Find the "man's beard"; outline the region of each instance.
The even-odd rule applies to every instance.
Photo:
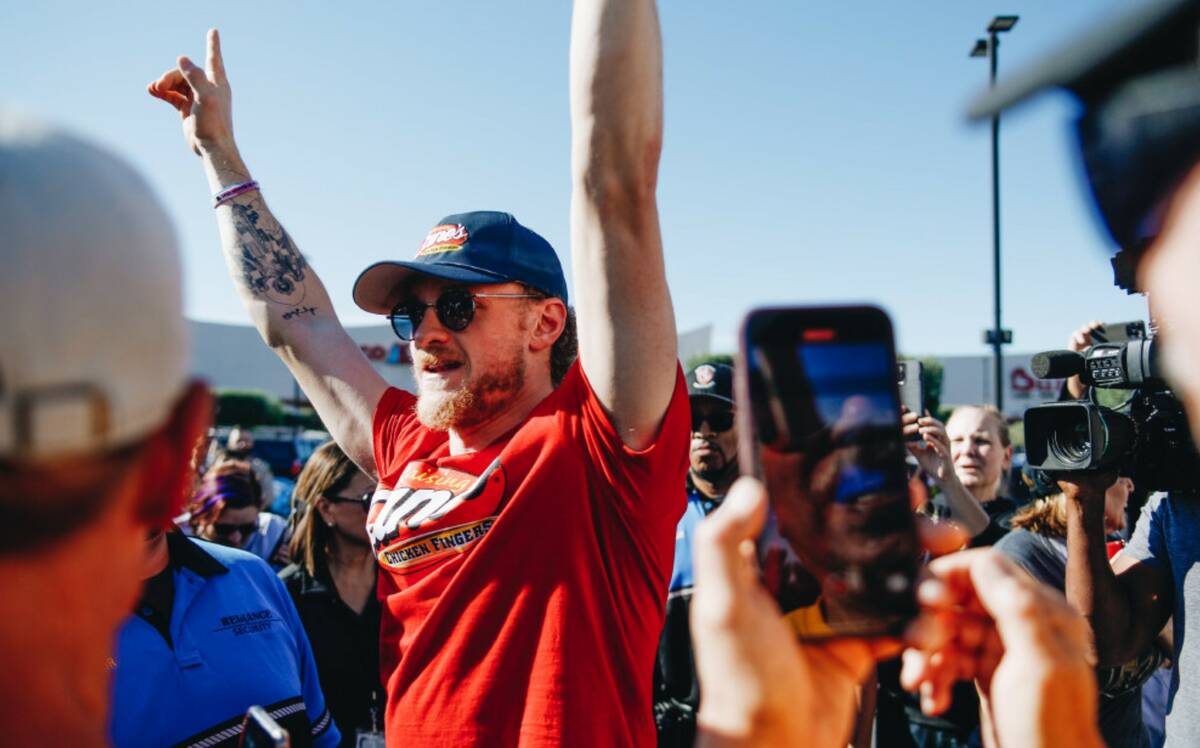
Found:
[[[705,466],[701,469],[692,468],[691,473],[695,477],[710,483],[719,483],[731,473],[734,463],[730,462],[724,462],[717,466]]]
[[[711,483],[719,483],[723,478],[727,477],[736,463],[730,460],[721,448],[710,441],[708,445],[713,452],[707,460],[698,461],[698,468],[696,462],[688,466],[692,476]]]
[[[420,384],[422,378],[418,377],[418,398],[416,410],[419,421],[426,427],[435,431],[448,431],[452,428],[461,429],[470,428],[486,421],[506,406],[509,396],[523,388],[525,380],[525,361],[518,349],[509,362],[495,367],[472,381],[465,381],[457,388],[450,390],[423,390]]]

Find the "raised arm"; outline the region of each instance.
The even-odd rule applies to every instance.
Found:
[[[251,190],[217,207],[216,214],[225,260],[253,323],[266,343],[282,358],[345,453],[366,473],[376,475],[372,445],[372,419],[376,405],[387,386],[340,324],[325,288],[286,231],[269,210],[260,190]],[[213,193],[251,181],[251,175],[240,156],[233,135],[230,86],[226,78],[217,30],[208,33],[207,70],[195,66],[186,56],[149,86],[150,94],[171,103],[181,114],[187,143],[201,158]]]
[[[624,442],[635,449],[646,446],[654,437],[671,398],[676,379],[677,345],[674,317],[666,281],[655,193],[662,136],[662,58],[657,13],[653,0],[577,0],[573,11],[570,62],[573,190],[571,208],[571,239],[581,365],[599,398],[609,412]]]
[[[1067,498],[1067,553],[1066,592],[1068,599],[1087,619],[1092,629],[1097,661],[1100,666],[1119,666],[1140,655],[1151,645],[1171,614],[1173,606],[1173,588],[1166,573],[1149,563],[1128,558],[1123,552],[1111,566],[1106,553],[1104,523],[1104,495],[1113,477],[1081,476],[1077,482],[1058,481]]]
[[[919,435],[921,439],[905,442],[909,452],[914,455],[921,467],[937,484],[945,495],[951,519],[962,525],[973,539],[979,536],[989,527],[990,521],[986,512],[979,503],[961,483],[953,469],[950,442],[943,423],[928,414],[920,417],[905,408],[902,418],[903,432],[906,437]]]

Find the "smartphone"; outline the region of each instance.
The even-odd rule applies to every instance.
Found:
[[[1091,331],[1091,339],[1093,344],[1106,343],[1114,343],[1146,338],[1146,330],[1144,321],[1131,321],[1133,322],[1106,323]]]
[[[242,735],[239,744],[243,748],[290,748],[290,736],[261,706],[251,706],[246,713],[243,723]]]
[[[736,381],[738,402],[749,404],[737,410],[740,432],[739,459],[742,472],[762,478],[770,498],[770,513],[757,548],[764,581],[799,637],[816,639],[840,636],[878,636],[898,633],[916,615],[915,586],[920,553],[908,491],[892,325],[885,312],[873,306],[764,308],[751,311],[742,324]]]
[[[905,408],[919,417],[924,414],[924,390],[922,377],[923,367],[920,361],[912,360],[900,360],[897,364],[897,383],[900,401]],[[911,441],[919,441],[921,437],[917,433],[907,438]]]

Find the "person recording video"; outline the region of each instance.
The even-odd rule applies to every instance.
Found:
[[[1013,530],[994,547],[1039,581],[1061,592],[1065,591],[1065,580],[1068,554],[1067,543],[1067,497],[1061,492],[1040,498],[1018,511],[1012,520]],[[1115,667],[1096,668],[1101,694],[1098,717],[1101,734],[1109,746],[1145,747],[1149,745],[1148,735],[1143,723],[1142,686],[1163,662],[1164,657],[1158,646],[1151,646],[1132,660]],[[1122,476],[1107,488],[1104,499],[1104,528],[1109,537],[1122,530],[1126,521],[1125,506],[1134,488],[1132,480]],[[1120,545],[1109,543],[1110,552],[1116,553]]]

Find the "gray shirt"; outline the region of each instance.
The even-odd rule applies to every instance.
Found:
[[[1200,565],[1200,496],[1193,494],[1166,495],[1157,493],[1144,506],[1133,537],[1125,552],[1135,559],[1152,565],[1170,576],[1174,592],[1174,662],[1166,722],[1166,748],[1200,747]]]
[[[1114,673],[1108,667],[1100,671],[1099,727],[1103,739],[1109,748],[1149,748],[1149,737],[1143,723],[1140,683],[1147,677],[1160,660],[1151,653],[1149,659],[1141,658]],[[995,546],[995,550],[1009,557],[1036,579],[1060,592],[1064,592],[1067,552],[1065,541],[1060,538],[1043,536],[1019,528],[1004,536]]]

